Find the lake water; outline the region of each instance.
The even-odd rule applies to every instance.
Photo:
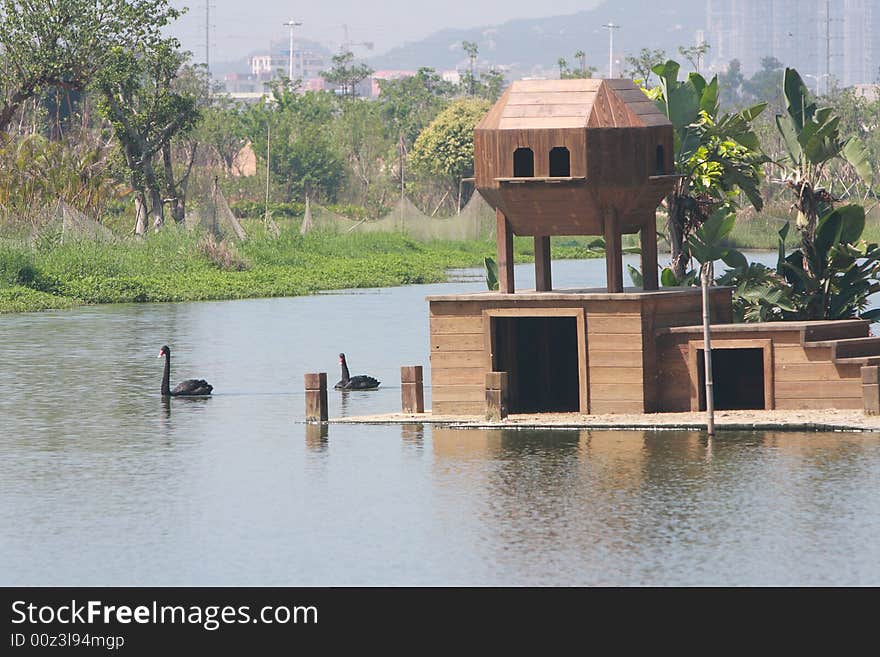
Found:
[[[330,394],[331,416],[397,411],[400,405],[399,366],[429,363],[427,294],[484,290],[481,278],[466,278],[447,284],[232,302],[103,306],[0,317],[0,585],[527,585],[880,584],[880,435],[856,433],[723,433],[711,441],[699,433],[627,431],[478,431],[409,426],[304,425],[303,372],[326,371],[331,385],[339,378],[337,353],[345,351],[353,374],[368,373],[384,381],[378,392]],[[159,391],[163,362],[155,357],[163,343],[173,347],[172,384],[197,375],[216,387],[211,399],[162,401]],[[554,262],[554,283],[559,287],[602,285],[604,261]],[[531,286],[531,266],[517,269],[518,286]]]

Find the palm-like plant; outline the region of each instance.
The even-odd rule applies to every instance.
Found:
[[[841,157],[850,163],[860,178],[870,185],[872,176],[872,169],[867,149],[856,136],[843,140],[839,130],[840,118],[834,114],[831,107],[818,107],[797,71],[788,67],[784,72],[783,87],[787,113],[776,116],[776,124],[786,151],[778,163],[788,170],[783,182],[795,193],[793,208],[798,211],[796,225],[801,234],[803,255],[803,269],[809,275],[811,271],[811,260],[820,256],[815,251],[816,234],[819,218],[832,210],[834,199],[830,192],[821,186],[824,170],[829,163]]]
[[[721,114],[719,110],[717,76],[708,82],[699,74],[691,73],[685,81],[678,81],[679,63],[670,60],[652,69],[661,82],[657,88],[646,91],[673,124],[675,144],[675,167],[679,176],[672,192],[666,199],[668,215],[668,235],[672,253],[671,265],[664,278],[664,285],[673,280],[680,284],[688,279],[688,267],[692,256],[688,238],[719,208],[733,209],[741,191],[755,209],[761,210],[763,203],[759,190],[763,163],[768,159],[762,154],[751,124],[767,105],[762,103],[733,114]]]

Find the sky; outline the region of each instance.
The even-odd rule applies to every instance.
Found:
[[[423,3],[418,0],[328,0],[322,2],[298,3],[278,0],[170,0],[176,8],[188,7],[188,11],[171,30],[180,39],[184,48],[193,52],[197,60],[203,60],[205,51],[206,2],[210,2],[210,58],[212,62],[227,62],[240,59],[257,50],[266,50],[270,42],[288,38],[289,30],[282,24],[292,19],[302,23],[294,32],[295,38],[304,38],[327,45],[332,50],[337,50],[345,38],[345,25],[348,29],[348,41],[353,44],[373,43],[372,51],[365,46],[355,46],[351,49],[361,56],[380,54],[407,41],[416,41],[444,28],[465,28],[503,23],[513,19],[573,14],[596,7],[602,0],[447,0]]]

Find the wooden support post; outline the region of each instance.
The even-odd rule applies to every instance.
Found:
[[[403,366],[400,368],[401,376],[401,400],[403,413],[424,413],[423,366]]]
[[[305,416],[306,422],[326,422],[328,418],[327,375],[323,373],[309,373],[305,374],[305,396],[306,412]]]
[[[513,232],[507,219],[501,210],[496,209],[496,227],[498,280],[500,293],[513,294],[515,290],[514,275]]]
[[[486,372],[486,416],[488,420],[504,420],[508,415],[508,401],[509,377],[507,372]]]
[[[647,291],[659,289],[658,273],[658,262],[656,222],[651,220],[650,224],[643,225],[640,232],[641,263],[643,283],[643,290]]]
[[[552,291],[551,263],[551,259],[550,236],[534,236],[535,270],[536,291]]]
[[[623,292],[622,248],[622,243],[620,230],[615,217],[611,212],[605,217],[604,231],[606,258],[606,267],[607,291],[611,293]]]
[[[865,415],[876,415],[880,414],[880,366],[862,366],[861,371],[864,411]]]

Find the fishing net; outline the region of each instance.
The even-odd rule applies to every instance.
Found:
[[[106,227],[60,199],[54,203],[50,203],[35,211],[30,218],[33,226],[33,238],[37,239],[54,234],[63,244],[65,240],[88,240],[104,242],[110,242],[116,239],[112,232]]]
[[[419,241],[440,240],[456,240],[487,239],[494,235],[495,213],[479,194],[475,194],[459,214],[449,217],[439,218],[426,215],[406,197],[401,198],[386,215],[378,219],[366,220],[357,220],[342,216],[318,205],[308,209],[308,215],[304,218],[302,232],[315,228],[322,230],[341,232],[399,232]]]
[[[199,228],[215,235],[219,238],[224,238],[233,233],[238,240],[247,240],[247,235],[238,219],[231,210],[222,192],[215,188],[211,195],[203,199],[188,212],[185,219],[185,224],[189,230]]]

